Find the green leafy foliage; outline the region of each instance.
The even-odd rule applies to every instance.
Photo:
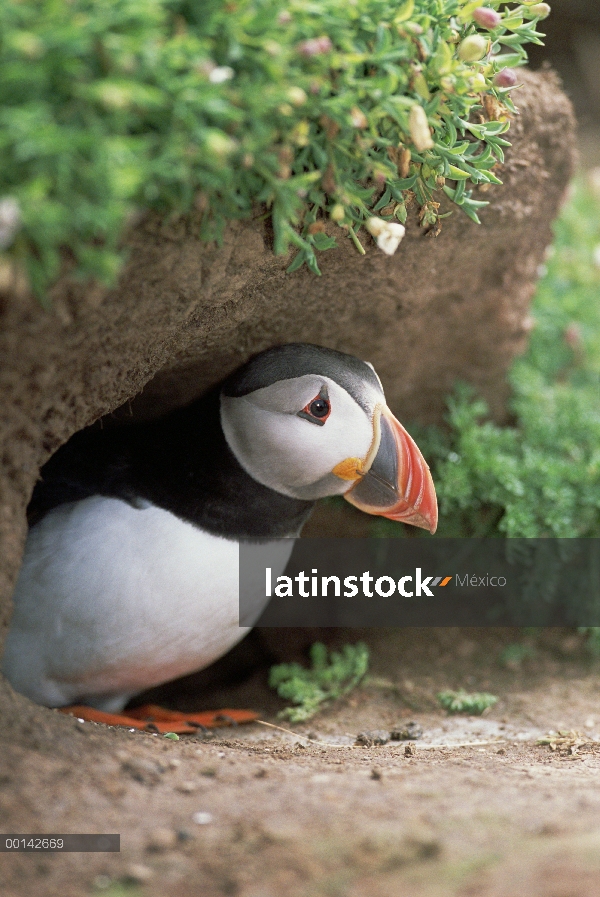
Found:
[[[488,0],[487,6],[500,12],[499,24],[490,29],[476,24],[473,0],[204,0],[112,0],[107,4],[88,0],[24,0],[0,5],[0,196],[19,201],[20,226],[0,232],[0,248],[25,269],[39,296],[67,262],[81,276],[113,281],[123,260],[119,244],[126,224],[142,209],[194,215],[202,238],[218,238],[227,219],[250,216],[258,205],[266,206],[272,218],[275,252],[299,250],[291,269],[305,263],[318,274],[317,254],[334,245],[321,228],[326,218],[336,221],[357,244],[356,228],[377,210],[383,218],[404,220],[407,203],[417,201],[424,227],[439,228],[437,194],[441,189],[475,221],[483,202],[474,198],[467,184],[500,183],[494,169],[502,160],[512,103],[500,72],[526,62],[525,43],[540,43],[535,6]]]
[[[600,537],[600,248],[600,191],[579,180],[556,225],[556,240],[532,308],[535,324],[526,355],[516,360],[511,371],[513,426],[499,426],[487,419],[487,406],[464,385],[457,388],[449,401],[448,428],[411,429],[431,466],[440,506],[439,536],[574,537]],[[401,535],[402,526],[388,521],[378,521],[375,528],[378,535]],[[552,565],[552,558],[546,557],[543,563]]]
[[[325,704],[346,694],[356,687],[368,671],[369,649],[362,643],[344,646],[340,652],[332,651],[329,655],[326,647],[321,643],[314,643],[310,651],[311,666],[309,670],[297,663],[285,663],[271,667],[269,685],[276,690],[280,697],[292,702],[293,706],[287,708],[279,714],[293,722],[300,722],[308,720]]]
[[[496,528],[506,536],[541,537],[600,536],[600,305],[598,301],[600,273],[594,253],[600,244],[600,201],[581,183],[557,224],[554,254],[550,258],[533,307],[535,325],[527,354],[514,363],[510,376],[513,393],[512,408],[518,425],[504,428],[484,420],[487,408],[464,389],[458,390],[450,403],[449,421],[452,429],[448,442],[441,438],[436,453],[436,471],[445,532],[457,524],[473,533]]]
[[[461,689],[457,691],[447,690],[439,693],[437,696],[439,702],[448,713],[465,713],[473,715],[480,715],[487,709],[497,703],[499,697],[486,693],[468,693]]]
[[[449,401],[448,428],[410,428],[431,466],[441,511],[436,537],[505,536],[539,540],[514,550],[509,540],[506,545],[507,561],[517,549],[528,567],[516,613],[522,611],[526,620],[529,604],[546,611],[550,621],[560,590],[573,596],[563,610],[572,621],[597,615],[596,599],[585,584],[598,578],[598,572],[568,563],[577,547],[564,540],[559,546],[549,538],[600,537],[600,226],[600,179],[594,176],[575,183],[572,195],[555,226],[557,236],[533,304],[534,325],[527,353],[514,362],[511,372],[513,425],[501,427],[487,419],[487,406],[466,387],[458,387]],[[375,536],[404,536],[404,526],[380,519],[374,526]],[[588,630],[591,650],[600,640],[595,627]]]

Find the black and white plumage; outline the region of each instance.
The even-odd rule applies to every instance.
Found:
[[[434,530],[438,514],[428,467],[413,441],[387,409],[381,384],[372,367],[354,357],[316,346],[294,343],[263,352],[201,399],[158,420],[109,430],[88,429],[75,435],[44,467],[29,508],[31,526],[14,598],[14,610],[3,659],[3,671],[16,690],[49,707],[81,702],[112,712],[122,709],[133,695],[150,687],[207,666],[234,645],[246,632],[238,623],[238,540],[262,543],[282,540],[281,569],[316,499],[340,493],[361,509]]]

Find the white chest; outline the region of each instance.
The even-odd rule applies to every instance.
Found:
[[[84,699],[98,706],[114,708],[140,690],[207,666],[234,645],[248,630],[239,626],[238,581],[238,543],[207,533],[152,505],[139,510],[119,500],[97,496],[53,510],[30,533],[15,594],[15,609],[5,651],[4,671],[16,689],[43,703],[58,704]],[[293,539],[281,544],[281,570],[291,553]],[[258,598],[257,616],[264,603]]]

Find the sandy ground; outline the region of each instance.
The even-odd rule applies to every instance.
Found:
[[[337,632],[336,643],[366,638],[372,650],[372,667],[365,685],[290,734],[258,725],[216,731],[209,740],[183,736],[178,743],[159,736],[84,723],[33,706],[17,740],[0,732],[0,817],[3,832],[120,832],[121,853],[1,854],[0,883],[2,897],[29,895],[179,895],[239,895],[243,897],[363,897],[501,897],[589,897],[600,894],[600,662],[587,651],[583,636],[551,629],[529,637],[530,655],[520,663],[506,664],[501,652],[524,636],[516,630],[444,630]],[[202,695],[208,680],[190,678],[166,696],[175,707],[253,706],[274,724],[280,703],[266,685],[266,669],[279,633],[255,634],[238,652],[238,666],[246,669],[244,681],[227,684],[227,664],[213,673],[209,699]],[[499,702],[484,717],[447,716],[435,699],[439,689],[461,687],[498,694]],[[420,740],[368,746],[354,744],[358,733],[389,728],[415,720],[424,731]],[[580,733],[552,746],[536,743],[548,733],[573,730]]]

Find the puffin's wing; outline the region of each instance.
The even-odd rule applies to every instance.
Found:
[[[129,500],[124,484],[130,461],[126,441],[119,431],[103,431],[92,427],[77,433],[54,454],[42,468],[27,509],[28,524],[31,528],[53,509],[63,504],[82,500],[98,494],[123,498]]]

